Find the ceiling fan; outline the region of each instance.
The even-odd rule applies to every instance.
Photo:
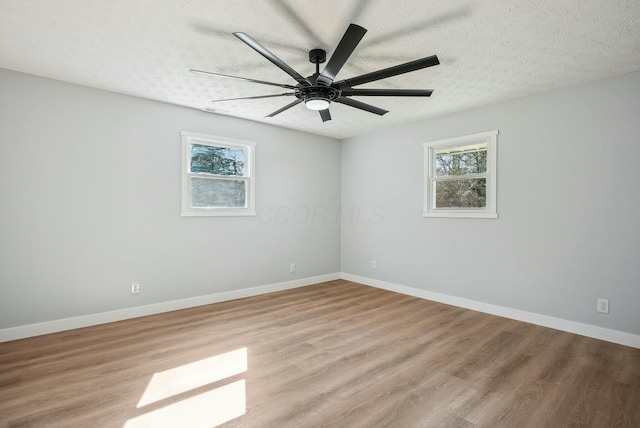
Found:
[[[326,52],[321,49],[312,49],[309,53],[309,61],[317,67],[313,75],[304,77],[248,35],[242,32],[232,33],[237,37],[297,81],[296,85],[282,84],[192,69],[191,72],[200,73],[289,89],[294,92],[258,96],[215,100],[213,102],[294,96],[296,100],[265,117],[273,117],[303,102],[308,109],[319,111],[323,122],[331,120],[329,108],[331,102],[339,103],[382,116],[389,111],[349,98],[353,96],[389,96],[412,97],[429,97],[434,90],[420,89],[358,89],[353,87],[371,82],[422,69],[439,64],[438,57],[434,55],[399,65],[339,81],[334,80],[363,37],[367,30],[355,24],[350,24],[324,69],[321,73],[320,64],[326,62]]]

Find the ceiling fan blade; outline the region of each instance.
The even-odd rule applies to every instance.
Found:
[[[376,114],[381,116],[389,112],[388,111],[359,101],[344,97],[345,96],[340,96],[333,101],[339,103],[353,107],[372,113]]]
[[[294,93],[283,93],[281,94],[266,95],[260,96],[245,97],[222,99],[213,100],[210,102],[221,102],[226,101],[241,100],[260,99],[265,98],[269,98],[285,96],[291,96],[296,94]]]
[[[408,89],[346,89],[341,91],[342,96],[389,96],[412,97],[430,97],[434,90]]]
[[[366,29],[355,24],[350,24],[323,71],[317,79],[317,83],[328,86],[332,83],[338,73],[344,65],[367,31]]]
[[[319,112],[323,122],[325,122],[331,120],[331,116],[328,108],[324,110],[320,110]]]
[[[340,81],[335,83],[341,87],[351,87],[363,84],[414,71],[437,65],[440,63],[436,55],[433,55],[428,57],[420,59],[403,64],[391,67]]]
[[[233,34],[245,43],[292,77],[299,83],[306,86],[311,86],[311,83],[305,78],[268,50],[252,38],[245,33],[241,32],[234,32]]]
[[[264,81],[246,78],[228,75],[217,73],[199,70],[194,69],[190,69],[190,72],[211,75],[238,80],[267,85],[275,86],[293,90],[297,87],[290,85],[282,84]]]
[[[272,113],[265,117],[273,117],[281,113],[298,104],[302,102],[302,99],[296,99],[296,100],[280,109]]]

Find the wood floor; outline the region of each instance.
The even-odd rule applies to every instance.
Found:
[[[340,280],[277,293],[0,344],[0,427],[193,427],[200,426],[245,427],[613,427],[640,427],[640,350],[398,294]]]

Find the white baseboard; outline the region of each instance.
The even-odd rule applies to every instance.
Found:
[[[640,335],[623,332],[534,313],[429,291],[346,273],[334,273],[324,275],[238,290],[118,310],[9,328],[0,330],[0,342],[3,342],[118,321],[232,300],[291,289],[339,279],[343,279],[403,294],[503,317],[611,342],[640,349]]]
[[[340,279],[340,273],[329,274],[255,287],[178,300],[153,304],[82,316],[27,325],[4,329],[0,330],[0,342],[3,342],[91,326],[177,310],[178,310],[259,295],[301,287],[334,280]]]
[[[640,335],[633,334],[553,317],[515,309],[429,291],[346,273],[341,273],[341,278],[347,280],[395,292],[425,299],[507,318],[525,322],[580,335],[640,349]]]

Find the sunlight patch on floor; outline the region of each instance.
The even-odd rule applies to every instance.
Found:
[[[137,406],[138,408],[218,381],[247,371],[247,348],[236,350],[154,374],[142,397]]]
[[[246,380],[242,379],[166,405],[160,408],[130,419],[125,423],[124,428],[203,427],[211,428],[241,416],[246,413]],[[137,405],[140,408],[173,397],[175,401],[178,395],[212,384],[248,371],[247,348],[241,348],[236,350],[221,354],[154,374]]]
[[[243,415],[246,410],[246,399],[245,380],[243,379],[164,407],[129,420],[125,423],[124,428],[172,428],[179,427],[200,428],[211,428]]]

